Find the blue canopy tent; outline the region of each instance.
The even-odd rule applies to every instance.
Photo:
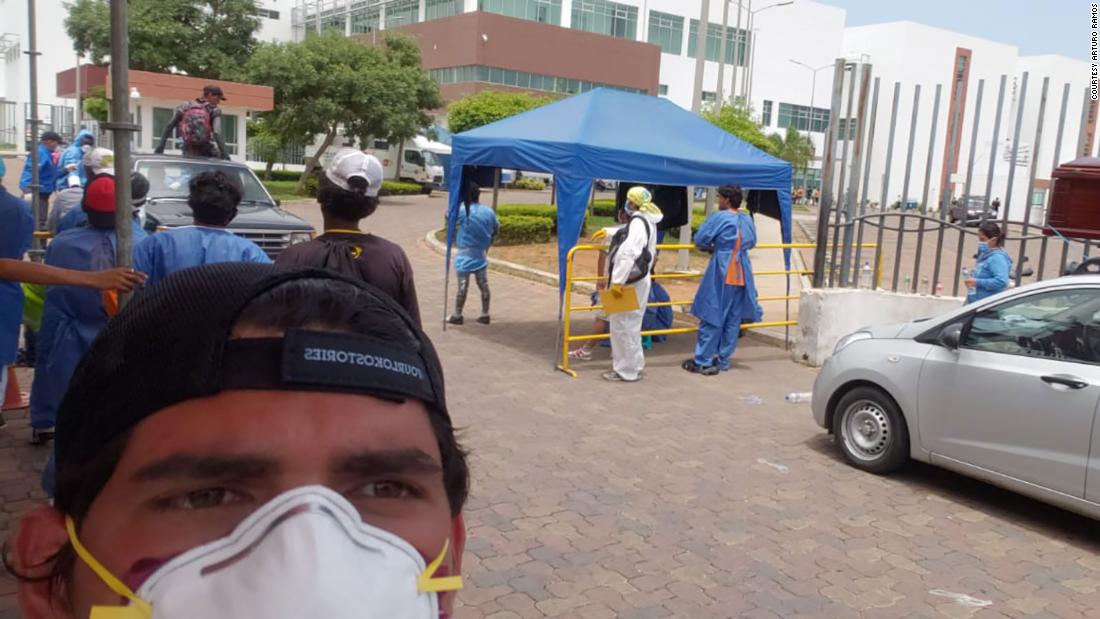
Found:
[[[452,142],[446,267],[449,274],[455,228],[465,183],[464,165],[513,168],[553,174],[557,189],[558,238],[560,293],[564,295],[566,255],[579,239],[594,178],[667,185],[715,186],[732,183],[753,190],[773,190],[777,193],[784,243],[791,242],[791,164],[767,154],[665,99],[608,89],[597,89],[453,136]],[[785,249],[785,260],[789,271],[790,251]]]

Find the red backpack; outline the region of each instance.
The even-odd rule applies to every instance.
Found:
[[[199,101],[190,101],[183,110],[180,130],[181,136],[185,144],[192,147],[205,145],[210,143],[213,131],[212,116],[206,103]]]

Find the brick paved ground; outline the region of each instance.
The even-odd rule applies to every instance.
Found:
[[[473,492],[466,514],[470,534],[465,566],[467,585],[457,617],[954,617],[1095,616],[1100,604],[1100,543],[1096,523],[946,472],[918,465],[891,479],[863,475],[840,462],[829,439],[813,425],[807,406],[785,404],[783,393],[809,389],[814,371],[792,364],[781,350],[751,343],[739,350],[736,370],[715,379],[685,374],[678,366],[692,344],[680,338],[655,349],[642,384],[606,384],[597,376],[608,364],[605,352],[574,380],[552,370],[556,309],[554,290],[493,273],[494,323],[489,327],[473,324],[441,333],[441,261],[418,241],[444,210],[442,198],[419,198],[385,204],[369,223],[372,230],[403,243],[414,263],[425,320],[445,362],[452,411],[472,452]],[[46,452],[26,446],[26,420],[18,415],[0,436],[0,534],[9,531],[13,515],[34,502],[34,474]],[[14,618],[11,583],[0,578],[0,619]]]

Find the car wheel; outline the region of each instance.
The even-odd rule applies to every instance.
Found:
[[[909,439],[906,423],[895,402],[879,389],[868,387],[857,387],[844,395],[837,403],[833,420],[833,430],[838,444],[847,461],[857,468],[876,474],[885,474],[895,471],[905,464],[909,456]]]

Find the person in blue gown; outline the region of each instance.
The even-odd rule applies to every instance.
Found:
[[[735,352],[742,322],[759,322],[762,316],[752,273],[752,267],[748,252],[756,245],[755,227],[750,216],[739,211],[744,194],[739,187],[726,185],[718,188],[719,210],[709,215],[695,235],[695,246],[701,250],[711,252],[712,256],[697,291],[691,313],[699,319],[699,330],[693,358],[683,361],[684,370],[705,375],[715,375],[730,368],[730,358]]]
[[[246,262],[271,263],[270,257],[255,243],[230,231],[226,226],[235,218],[242,195],[240,187],[235,180],[220,171],[203,172],[190,179],[188,204],[193,211],[194,225],[178,227],[149,236],[141,244],[135,244],[134,268],[147,274],[147,286],[153,286],[173,272],[200,265],[225,262]]]
[[[70,378],[78,363],[108,320],[111,307],[108,296],[98,290],[74,286],[50,286],[47,291],[39,336],[30,412],[33,443],[43,443],[52,438],[57,410],[64,395]],[[115,179],[107,174],[90,181],[81,206],[88,214],[88,225],[64,231],[52,240],[46,251],[45,262],[49,266],[84,271],[111,269],[116,266],[117,240],[115,229]],[[135,226],[133,230],[134,242],[140,241],[146,234]]]
[[[34,228],[34,219],[30,205],[0,185],[0,258],[20,261],[31,246]],[[7,375],[7,367],[16,361],[24,301],[23,289],[18,282],[0,280],[0,401],[4,398]],[[4,160],[0,158],[0,179],[4,177],[5,169]],[[0,415],[0,428],[6,424]]]
[[[499,231],[500,225],[495,213],[491,208],[480,203],[480,188],[477,184],[470,182],[467,187],[464,199],[465,209],[460,209],[457,223],[458,229],[456,241],[457,251],[455,259],[455,268],[458,281],[458,288],[454,313],[448,319],[448,323],[461,326],[464,322],[463,311],[468,291],[470,275],[473,274],[481,295],[481,314],[477,320],[481,324],[490,324],[490,291],[488,281],[488,262],[487,253]]]

